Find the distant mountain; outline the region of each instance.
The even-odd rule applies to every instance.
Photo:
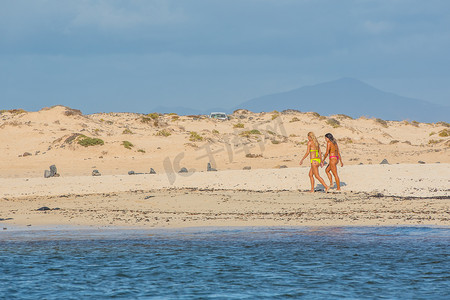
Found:
[[[343,78],[334,81],[308,86],[285,92],[259,97],[245,102],[235,108],[244,108],[255,112],[291,109],[296,109],[305,112],[314,111],[324,115],[341,114],[345,114],[356,118],[362,116],[375,117],[390,120],[414,120],[422,122],[450,121],[450,107],[434,104],[426,101],[404,97],[391,93],[380,90],[356,79],[348,78]]]

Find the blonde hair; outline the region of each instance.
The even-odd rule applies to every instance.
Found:
[[[314,144],[318,149],[319,145],[319,144],[315,135],[313,132],[309,132],[308,135],[308,137],[310,137]]]

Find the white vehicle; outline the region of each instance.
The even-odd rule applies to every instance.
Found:
[[[226,113],[220,112],[212,112],[211,114],[210,112],[209,118],[213,119],[224,120],[228,120],[228,117]]]

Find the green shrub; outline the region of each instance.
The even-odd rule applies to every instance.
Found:
[[[159,131],[156,133],[156,136],[162,136],[167,137],[171,135],[171,132],[168,130],[164,129]]]
[[[276,140],[271,140],[272,144],[280,144],[280,141]]]
[[[142,118],[141,116],[141,122],[144,123],[149,123],[153,121],[153,120],[152,118],[143,116]]]
[[[444,129],[440,131],[439,134],[440,137],[446,137],[450,136],[450,130],[446,129]]]
[[[189,140],[194,142],[199,141],[203,141],[203,137],[201,136],[196,132],[192,131],[191,133],[190,131],[190,136]]]
[[[428,135],[431,136],[433,135],[436,134],[436,132],[432,132]]]
[[[159,114],[157,113],[150,113],[146,115],[148,116],[146,117],[149,117],[154,120],[158,119],[159,118]]]
[[[291,119],[290,123],[295,122],[296,122],[300,121],[300,119],[296,117],[295,117]]]
[[[214,134],[219,134],[219,131],[215,129],[213,129],[212,132]]]
[[[122,144],[126,149],[130,149],[135,146],[130,142],[128,141],[123,141]]]
[[[430,139],[432,140],[429,140],[428,144],[431,145],[437,144],[443,141],[442,139],[438,140]]]
[[[234,128],[244,128],[244,124],[240,123],[236,123],[238,124],[234,124],[233,127]]]
[[[419,125],[420,123],[416,121],[412,121],[411,124],[411,125],[415,127],[419,127]]]
[[[388,123],[386,121],[379,118],[375,119],[375,121],[376,122],[382,126],[386,128],[388,127]]]
[[[339,114],[335,116],[339,117],[337,118],[345,119],[349,119],[353,120],[353,118],[347,115],[343,114]]]
[[[442,121],[438,122],[435,124],[438,125],[446,127],[450,127],[450,124]]]
[[[279,116],[278,112],[277,114],[273,114],[272,116],[272,120],[274,120],[279,117]]]
[[[127,129],[123,130],[122,134],[133,134],[133,133],[130,129],[126,128]]]
[[[143,153],[146,153],[146,151],[142,149],[140,149],[136,151]]]
[[[98,138],[94,138],[88,137],[84,135],[79,135],[77,139],[77,143],[84,147],[100,145],[104,145],[104,141]]]
[[[261,135],[261,132],[259,130],[255,129],[247,131],[240,132],[240,136],[247,137],[247,138],[251,136],[252,135]]]
[[[327,120],[326,123],[334,128],[336,128],[340,127],[340,122],[337,120],[333,118],[331,118]]]

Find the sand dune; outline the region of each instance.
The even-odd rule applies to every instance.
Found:
[[[331,132],[338,139],[345,165],[361,164],[378,164],[385,158],[392,164],[414,164],[420,161],[427,163],[450,163],[450,129],[446,123],[430,124],[403,121],[397,122],[363,118],[353,119],[343,115],[326,117],[313,113],[302,113],[294,111],[262,113],[253,113],[243,110],[236,111],[229,121],[212,120],[202,116],[188,116],[124,113],[102,113],[84,116],[78,111],[61,106],[57,106],[36,112],[6,111],[1,114],[0,132],[1,144],[0,177],[41,177],[50,164],[55,164],[62,176],[90,175],[93,169],[97,169],[104,175],[126,174],[129,170],[148,173],[151,167],[159,173],[185,167],[189,169],[204,170],[209,161],[219,170],[242,169],[245,165],[255,169],[268,169],[283,166],[296,167],[305,150],[306,134],[310,131],[315,132],[324,147],[324,133]],[[102,140],[104,144],[85,147],[79,144],[77,134]],[[124,147],[123,141],[131,142],[130,150]]]
[[[449,125],[445,123],[429,124],[410,122],[396,122],[362,118],[355,120],[343,115],[324,117],[317,114],[293,111],[262,113],[255,114],[244,110],[236,111],[228,121],[211,120],[203,116],[179,116],[172,114],[105,113],[90,115],[62,106],[57,106],[36,112],[10,111],[2,112],[0,127],[1,148],[0,155],[0,222],[3,226],[50,225],[172,227],[199,226],[372,225],[450,225],[450,210],[448,202],[450,195]],[[306,133],[313,130],[324,147],[323,135],[330,131],[338,139],[345,166],[339,169],[342,183],[342,193],[307,193],[310,187],[308,175],[309,165],[298,166],[299,161],[306,150]],[[54,163],[61,177],[44,178],[44,173]],[[137,173],[149,173],[151,167],[158,174],[126,175],[132,170]],[[209,161],[218,172],[206,172],[206,166]],[[90,176],[95,168],[102,176]],[[36,211],[43,206],[50,207],[49,211]],[[177,173],[183,167],[188,168],[188,173]],[[391,164],[379,164],[385,158]],[[324,171],[320,168],[321,175],[326,178]],[[241,170],[249,166],[252,170]]]

